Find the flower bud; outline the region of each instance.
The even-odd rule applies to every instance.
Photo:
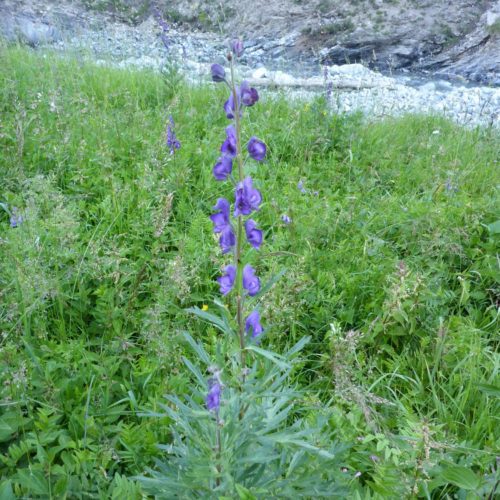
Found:
[[[225,80],[225,71],[223,67],[221,65],[217,64],[212,64],[211,69],[211,73],[212,79],[213,81],[218,83],[226,81]]]

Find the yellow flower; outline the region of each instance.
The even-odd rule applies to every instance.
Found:
[[[202,307],[202,311],[206,311],[208,310],[208,306],[207,304],[203,304]]]

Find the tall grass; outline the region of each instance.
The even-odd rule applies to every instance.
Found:
[[[138,412],[155,409],[165,393],[185,394],[190,380],[180,361],[186,349],[181,331],[188,330],[213,351],[217,332],[183,313],[186,307],[214,304],[219,260],[213,257],[217,247],[207,215],[221,193],[210,175],[225,124],[220,109],[222,90],[192,87],[175,78],[169,81],[154,73],[112,69],[16,48],[0,49],[0,85],[0,202],[21,209],[25,222],[11,229],[7,212],[0,212],[0,493],[48,497],[141,498],[140,486],[128,478],[153,465],[157,443],[169,441],[165,423],[141,418]],[[411,116],[368,124],[357,116],[331,116],[320,98],[310,104],[290,103],[285,95],[265,98],[247,126],[269,140],[269,161],[250,172],[271,195],[258,216],[266,235],[265,255],[255,263],[261,276],[287,271],[266,297],[263,313],[271,324],[264,342],[282,351],[305,335],[312,335],[306,359],[294,373],[297,383],[309,387],[310,400],[303,410],[309,418],[327,417],[334,436],[350,446],[344,463],[353,498],[408,496],[451,498],[452,494],[486,496],[494,489],[499,437],[498,331],[499,135],[494,129],[465,130],[439,117]],[[182,148],[171,157],[163,141],[168,114],[173,114]],[[280,221],[283,214],[293,219],[289,225]]]

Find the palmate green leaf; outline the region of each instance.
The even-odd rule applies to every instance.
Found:
[[[445,468],[440,476],[445,481],[465,490],[474,490],[478,488],[481,482],[479,477],[471,470],[465,467],[455,466]]]

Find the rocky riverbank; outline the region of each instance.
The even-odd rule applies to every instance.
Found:
[[[242,73],[256,85],[270,89],[268,96],[276,89],[283,89],[291,95],[306,98],[319,92],[324,93],[333,109],[338,112],[349,112],[360,110],[370,117],[379,117],[409,112],[428,113],[441,113],[460,123],[468,125],[498,125],[500,121],[500,87],[472,85],[464,79],[452,82],[430,75],[426,78],[413,78],[411,72],[385,75],[359,64],[331,64],[326,56],[322,58],[324,65],[304,52],[288,58],[286,54],[296,51],[297,40],[292,32],[273,39],[263,27],[263,35],[246,39],[246,49]],[[112,64],[121,67],[134,67],[160,69],[167,63],[175,64],[192,82],[207,79],[209,64],[215,61],[222,63],[227,40],[213,32],[198,29],[185,23],[169,23],[164,32],[154,15],[146,15],[136,24],[124,22],[115,15],[82,8],[77,4],[54,4],[49,2],[7,3],[0,6],[0,30],[8,41],[20,41],[36,48],[48,47],[61,52],[89,58],[101,64]]]

